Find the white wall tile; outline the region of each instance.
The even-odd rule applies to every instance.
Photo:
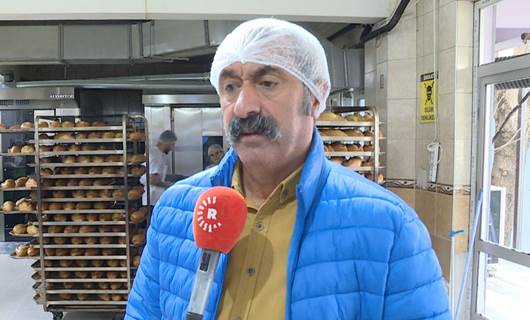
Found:
[[[455,170],[454,175],[454,183],[460,185],[470,185],[471,159],[471,139],[458,139],[454,141],[454,166]]]
[[[376,70],[376,54],[375,43],[376,39],[373,39],[365,43],[364,53],[365,69],[365,73],[371,72]]]
[[[416,135],[415,125],[416,121],[416,99],[400,99],[398,100],[388,100],[387,123],[387,135],[388,139],[397,140],[406,140],[415,139]]]
[[[434,51],[434,40],[433,17],[433,13],[432,11],[427,13],[423,16],[423,27],[424,31],[423,36],[423,49],[424,55],[432,54]]]
[[[439,100],[438,113],[440,130],[439,128],[440,138],[446,140],[450,140],[454,139],[454,125],[455,97],[454,93],[450,93],[446,94],[439,94]]]
[[[416,63],[415,59],[408,59],[404,60],[388,61],[388,99],[414,99],[416,96]]]
[[[423,74],[430,73],[434,72],[434,54],[428,54],[430,55],[425,55],[422,59],[422,68],[420,73],[419,74],[419,75]],[[416,78],[419,80],[420,78],[421,77]]]
[[[433,11],[433,0],[419,0],[423,2],[423,14],[426,14]]]
[[[392,31],[388,33],[388,60],[392,60],[412,58],[416,58],[416,19],[409,19],[405,20],[401,20],[398,24]]]
[[[374,39],[375,43],[376,53],[376,62],[377,64],[388,61],[388,42],[387,35],[383,35]]]
[[[387,140],[387,178],[393,178],[414,179],[415,175],[415,158],[414,154],[415,146],[415,140]]]
[[[454,113],[455,120],[455,139],[462,139],[467,140],[471,139],[472,129],[472,93],[455,93],[455,115]]]
[[[463,93],[471,93],[473,88],[472,83],[472,69],[473,47],[456,47],[456,84],[455,88],[456,92]]]
[[[376,87],[375,89],[376,81],[376,72],[374,69],[374,71],[366,73],[365,74],[365,78],[364,83],[365,85],[364,90],[364,94],[367,106],[368,105],[375,105],[376,101]]]
[[[457,17],[456,8],[456,2],[452,1],[447,4],[440,7],[439,14],[439,24],[438,45],[440,51],[454,47],[456,42],[456,15]]]
[[[456,46],[473,46],[473,3],[470,1],[457,1],[457,11],[456,34]]]
[[[441,7],[453,2],[456,2],[456,0],[438,0],[439,2],[439,7]]]
[[[413,18],[415,18],[417,14],[417,10],[416,6],[413,1],[411,1],[406,8],[401,18],[401,19],[405,20]]]
[[[435,132],[434,134],[435,130],[434,124],[420,124],[418,119],[416,124],[416,136],[419,139],[427,140],[432,141],[434,138]]]
[[[422,16],[418,16],[416,20],[416,56],[418,59],[424,55],[423,51],[424,51],[423,39],[424,29],[424,20]]]
[[[442,94],[453,93],[455,86],[455,48],[451,48],[440,52],[438,61],[439,79],[439,93]]]
[[[423,16],[424,12],[424,0],[418,0],[416,4],[416,13],[418,18],[422,16]]]

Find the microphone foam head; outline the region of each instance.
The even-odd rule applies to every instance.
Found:
[[[193,230],[195,242],[199,248],[222,252],[226,254],[235,246],[245,225],[247,213],[247,207],[244,199],[241,194],[231,188],[223,187],[213,187],[204,192],[197,201],[194,212],[193,223]]]

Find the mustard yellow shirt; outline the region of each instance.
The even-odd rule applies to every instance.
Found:
[[[223,293],[219,307],[217,320],[237,320],[284,319],[285,309],[288,253],[296,216],[296,186],[300,178],[301,168],[299,168],[277,186],[259,209],[247,200],[248,213],[245,227],[238,242],[231,252],[225,278]],[[232,187],[244,195],[241,184],[240,167],[239,162],[235,168],[232,180]]]

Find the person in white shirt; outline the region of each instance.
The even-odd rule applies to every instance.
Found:
[[[166,130],[160,134],[159,140],[155,147],[150,150],[149,159],[149,167],[150,199],[150,205],[154,206],[166,188],[167,188],[173,184],[173,182],[165,180],[168,174],[170,163],[170,157],[169,152],[174,150],[177,139],[176,135],[171,130]],[[146,186],[146,173],[141,178],[141,183]],[[147,206],[147,196],[144,192],[143,199],[143,204]]]

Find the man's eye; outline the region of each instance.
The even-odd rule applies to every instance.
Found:
[[[236,87],[232,84],[228,84],[224,86],[224,91],[228,92],[232,92],[235,88]]]
[[[268,89],[270,89],[274,88],[277,84],[276,82],[270,81],[263,81],[259,84],[262,86]]]

